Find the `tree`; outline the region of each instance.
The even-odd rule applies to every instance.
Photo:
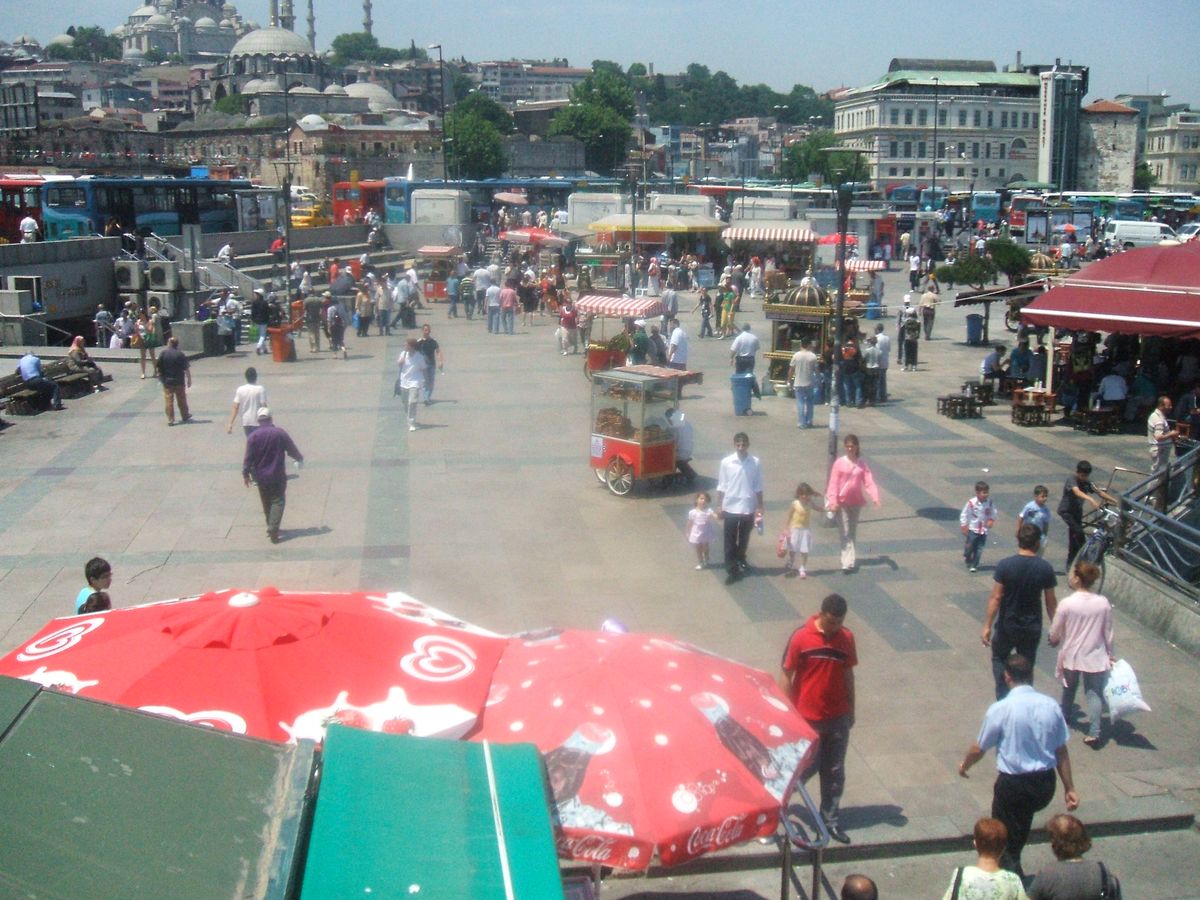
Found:
[[[625,77],[620,71],[614,72],[606,67],[594,71],[583,80],[572,92],[572,102],[597,105],[609,108],[627,120],[632,119],[635,110],[634,93]]]
[[[557,111],[549,129],[549,136],[566,135],[573,136],[583,144],[585,149],[585,164],[589,169],[605,174],[610,174],[625,162],[631,133],[629,121],[613,109],[593,103],[574,103]]]
[[[382,65],[404,58],[411,58],[419,52],[422,59],[425,52],[416,50],[402,51],[395,48],[381,46],[375,36],[362,32],[342,34],[334,38],[331,44],[333,55],[331,62],[336,68],[359,62],[373,63]]]
[[[461,115],[474,114],[489,122],[497,129],[500,134],[510,134],[514,129],[514,121],[511,115],[500,105],[482,93],[476,92],[468,94],[454,106],[454,112]]]
[[[838,139],[834,131],[822,130],[811,133],[803,140],[789,147],[784,157],[782,168],[783,177],[787,180],[800,182],[809,180],[813,175],[819,175],[826,183],[862,181],[866,176],[867,167],[861,154],[850,152],[830,152],[827,148],[838,145]]]
[[[248,114],[250,106],[250,97],[239,93],[232,93],[214,102],[212,111],[223,114],[239,116]]]
[[[957,257],[955,263],[951,265],[944,265],[937,268],[936,273],[939,282],[970,285],[982,290],[986,282],[994,278],[997,272],[997,267],[994,261],[986,256],[981,257],[971,254],[964,254]]]
[[[88,26],[78,27],[72,26],[65,32],[74,38],[73,46],[52,45],[46,50],[48,59],[68,61],[90,61],[97,62],[104,59],[121,59],[122,51],[120,39],[115,36],[107,34],[104,29],[98,26]]]
[[[648,74],[647,66],[640,62],[635,62],[630,65],[625,75],[630,79],[637,79],[646,78]]]
[[[506,161],[503,149],[503,138],[497,126],[479,113],[463,109],[464,103],[460,103],[446,115],[446,139],[447,169],[457,177],[473,179],[499,177],[505,172]]]
[[[995,238],[987,241],[987,249],[997,269],[1007,276],[1010,285],[1023,283],[1032,266],[1032,252],[1009,239],[1003,238]]]
[[[1149,191],[1157,182],[1157,177],[1150,168],[1149,164],[1145,162],[1139,162],[1136,166],[1133,179],[1133,186],[1135,191]]]

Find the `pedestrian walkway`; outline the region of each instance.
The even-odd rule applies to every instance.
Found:
[[[856,432],[882,491],[883,506],[865,513],[859,533],[860,572],[840,573],[835,531],[818,527],[807,580],[785,579],[773,544],[798,481],[822,485],[827,464],[827,407],[817,407],[815,430],[796,430],[794,404],[783,396],[757,401],[749,418],[732,415],[727,341],[699,339],[692,294],[679,302],[691,340],[690,366],[705,370],[705,383],[686,388],[682,404],[697,433],[694,466],[709,491],[735,431],[746,430],[765,467],[767,534],[751,539],[752,576],[727,588],[720,569],[697,572],[682,529],[693,498],[689,489],[650,490],[639,484],[630,498],[613,497],[588,470],[589,405],[581,357],[556,353],[553,318],[540,318],[511,337],[487,334],[483,320],[447,319],[444,305],[420,312],[447,356],[434,405],[420,408],[420,430],[410,434],[392,388],[405,333],[351,339],[348,360],[298,347],[298,362],[279,365],[248,354],[193,360],[192,424],[167,429],[158,385],[115,363],[109,392],[73,400],[64,414],[20,418],[0,433],[5,462],[0,489],[0,650],[9,651],[53,616],[69,613],[87,558],[100,554],[114,564],[112,600],[118,606],[230,587],[400,590],[504,633],[549,625],[593,628],[613,617],[632,630],[664,632],[774,673],[788,635],[832,590],[845,594],[859,646],[858,723],[852,734],[842,823],[856,843],[826,854],[901,853],[960,839],[990,804],[993,756],[961,780],[954,771],[992,696],[988,653],[977,637],[995,561],[1012,552],[1016,515],[1037,482],[1049,485],[1054,503],[1077,458],[1090,458],[1102,483],[1115,465],[1142,465],[1143,440],[1131,435],[1093,436],[1063,428],[1015,429],[1003,407],[989,407],[981,420],[938,417],[933,400],[977,371],[982,349],[962,346],[963,316],[944,300],[931,343],[922,343],[920,372],[891,374],[892,404],[842,412],[842,433]],[[1074,732],[1071,743],[1083,819],[1128,829],[1178,823],[1192,813],[1200,785],[1198,664],[1117,612],[1116,647],[1136,668],[1153,709],[1099,751],[1089,751]],[[257,494],[243,487],[240,474],[244,437],[224,433],[234,392],[250,364],[257,365],[277,423],[293,436],[307,463],[290,485],[280,545],[266,541]],[[1001,513],[977,575],[963,568],[957,512],[979,477],[988,480]],[[1062,573],[1065,531],[1054,521],[1048,557]],[[1042,648],[1035,686],[1052,691],[1052,650]],[[766,345],[769,327],[752,300],[747,319]],[[903,273],[887,273],[887,303],[897,303]],[[1128,891],[1138,873],[1121,872]]]

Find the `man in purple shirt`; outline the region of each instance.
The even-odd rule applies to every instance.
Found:
[[[286,431],[274,425],[269,408],[263,407],[257,412],[258,426],[248,437],[244,456],[243,475],[244,484],[249,487],[252,479],[257,485],[266,519],[268,535],[272,543],[278,543],[280,526],[286,502],[287,475],[285,453],[302,465],[303,457]]]

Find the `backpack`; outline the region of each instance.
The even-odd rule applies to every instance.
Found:
[[[920,333],[920,324],[915,317],[910,317],[905,322],[903,327],[905,337],[909,339],[914,339],[919,337]]]

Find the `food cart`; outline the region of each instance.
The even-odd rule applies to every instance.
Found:
[[[811,340],[814,353],[823,358],[834,343],[834,296],[814,281],[784,292],[771,292],[763,304],[765,317],[771,325],[771,349],[764,355],[768,365],[766,379],[780,391],[788,388],[788,370],[791,359],[805,338]],[[866,313],[866,304],[848,298],[843,307],[843,339],[856,337],[860,334],[859,319]]]
[[[466,257],[462,248],[455,246],[441,246],[427,245],[417,249],[416,269],[421,282],[423,299],[433,302],[448,302],[447,282],[459,261]]]
[[[635,298],[618,294],[582,294],[574,305],[580,317],[599,317],[601,321],[601,335],[589,337],[584,358],[584,375],[591,379],[594,373],[625,365],[629,343],[621,329],[611,338],[606,338],[604,331],[605,318],[634,319],[661,316],[664,310],[659,298],[641,297]]]
[[[676,442],[674,432],[666,416],[666,410],[677,407],[682,385],[702,382],[703,374],[654,366],[628,366],[594,373],[591,394],[591,415],[590,464],[597,477],[614,495],[625,496],[631,492],[635,479],[663,480],[676,472]]]

